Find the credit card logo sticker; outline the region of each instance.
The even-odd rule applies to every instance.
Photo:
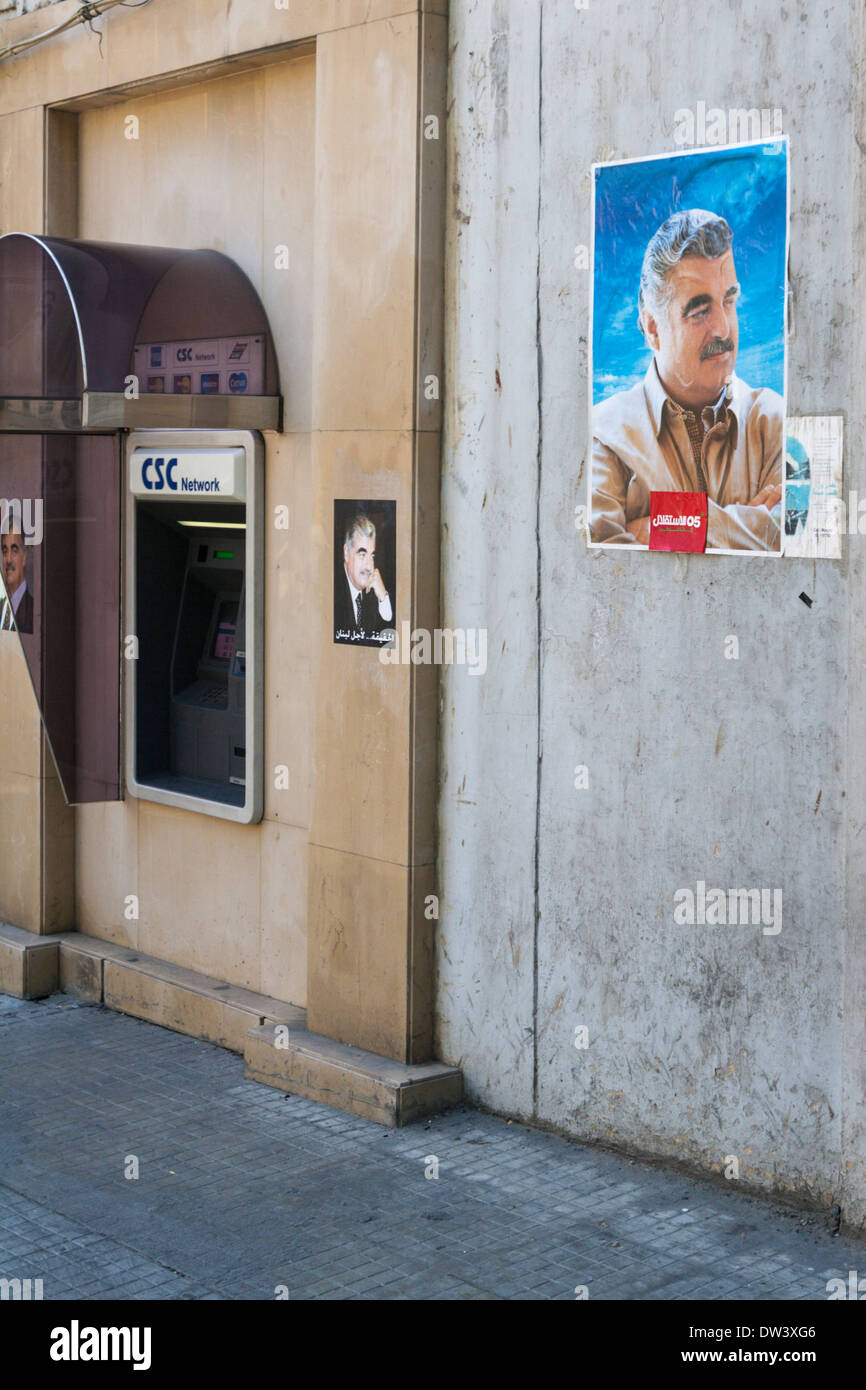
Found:
[[[149,393],[221,395],[228,394],[257,396],[264,394],[266,341],[261,335],[233,336],[219,338],[136,345],[133,369]],[[153,383],[145,386],[149,373]],[[158,377],[164,372],[161,387]]]

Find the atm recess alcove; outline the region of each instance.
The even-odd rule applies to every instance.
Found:
[[[13,233],[0,238],[0,527],[23,540],[23,559],[8,597],[63,790],[69,804],[118,799],[121,795],[121,676],[135,659],[122,608],[122,536],[125,497],[133,491],[124,440],[135,429],[137,448],[147,448],[150,431],[159,432],[162,452],[174,456],[201,446],[202,430],[212,456],[240,449],[244,456],[244,493],[210,497],[211,557],[176,596],[178,610],[164,617],[176,649],[181,610],[199,581],[224,606],[215,611],[220,637],[202,631],[197,659],[180,651],[180,675],[235,689],[225,700],[234,710],[227,776],[190,779],[225,783],[214,813],[255,820],[255,796],[246,794],[249,738],[240,729],[247,712],[236,696],[251,642],[237,643],[256,603],[247,599],[261,558],[247,550],[229,578],[227,561],[217,558],[219,536],[245,526],[263,455],[256,431],[281,429],[282,407],[275,350],[265,311],[251,282],[234,262],[217,251],[100,243]],[[198,752],[179,747],[196,722],[184,721],[181,699],[167,764],[211,775],[221,762],[203,735]],[[244,683],[247,709],[256,679]],[[212,573],[222,565],[227,575],[217,583]],[[255,623],[261,625],[260,591]]]

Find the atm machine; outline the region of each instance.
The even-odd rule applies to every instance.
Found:
[[[135,666],[126,681],[126,753],[128,790],[139,797],[245,823],[259,822],[263,812],[262,730],[263,572],[263,447],[260,435],[250,432],[184,432],[137,431],[128,437],[126,537],[127,573],[125,658]]]

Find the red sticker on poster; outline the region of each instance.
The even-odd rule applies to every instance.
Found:
[[[708,516],[707,497],[706,493],[676,492],[661,492],[651,491],[650,496],[651,507],[649,550],[703,553],[706,548]]]

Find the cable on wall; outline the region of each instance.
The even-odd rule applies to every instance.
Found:
[[[128,0],[87,0],[68,20],[35,36],[7,46],[0,50],[0,61],[13,57],[32,48],[45,41],[80,24],[89,24],[108,10],[120,4],[134,9],[150,2],[150,0],[137,0],[136,4]]]

